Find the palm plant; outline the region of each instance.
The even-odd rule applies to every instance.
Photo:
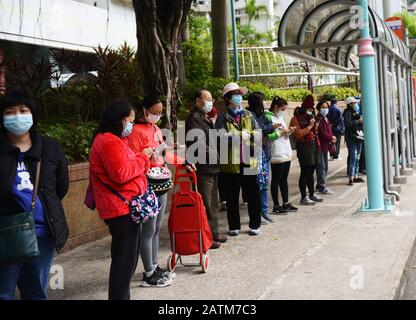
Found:
[[[245,11],[248,17],[248,25],[251,25],[252,19],[257,20],[260,18],[260,14],[264,13],[268,15],[268,11],[266,6],[264,5],[256,5],[256,0],[245,0]]]

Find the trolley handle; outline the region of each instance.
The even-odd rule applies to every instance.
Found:
[[[195,171],[189,172],[187,170],[184,165],[179,165],[181,166],[177,166],[175,176],[175,185],[177,184],[179,179],[184,178],[189,178],[195,186],[196,184],[197,186],[197,179]],[[184,171],[188,173],[180,173],[181,171],[184,172]]]

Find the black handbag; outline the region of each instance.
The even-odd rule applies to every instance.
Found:
[[[34,211],[36,203],[36,198],[39,184],[40,170],[40,160],[37,164],[35,183],[32,201],[32,211],[24,212],[17,214],[9,215],[0,217],[0,264],[12,264],[25,262],[40,256],[35,228],[34,217]]]

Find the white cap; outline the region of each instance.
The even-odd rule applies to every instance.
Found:
[[[350,97],[345,100],[345,104],[348,105],[352,103],[357,103],[357,101],[354,97]]]
[[[244,95],[248,92],[248,89],[244,87],[240,87],[237,83],[231,82],[232,83],[228,83],[223,89],[223,96],[229,92],[231,91],[240,90],[241,94]]]

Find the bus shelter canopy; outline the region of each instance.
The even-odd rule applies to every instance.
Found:
[[[331,64],[348,69],[358,69],[357,46],[360,37],[359,20],[359,6],[357,0],[295,0],[286,11],[280,23],[278,41],[279,47],[294,51],[313,58],[325,61]],[[371,35],[375,42],[381,43],[404,62],[410,65],[410,55],[407,47],[375,12],[369,7],[370,17],[369,22]]]

